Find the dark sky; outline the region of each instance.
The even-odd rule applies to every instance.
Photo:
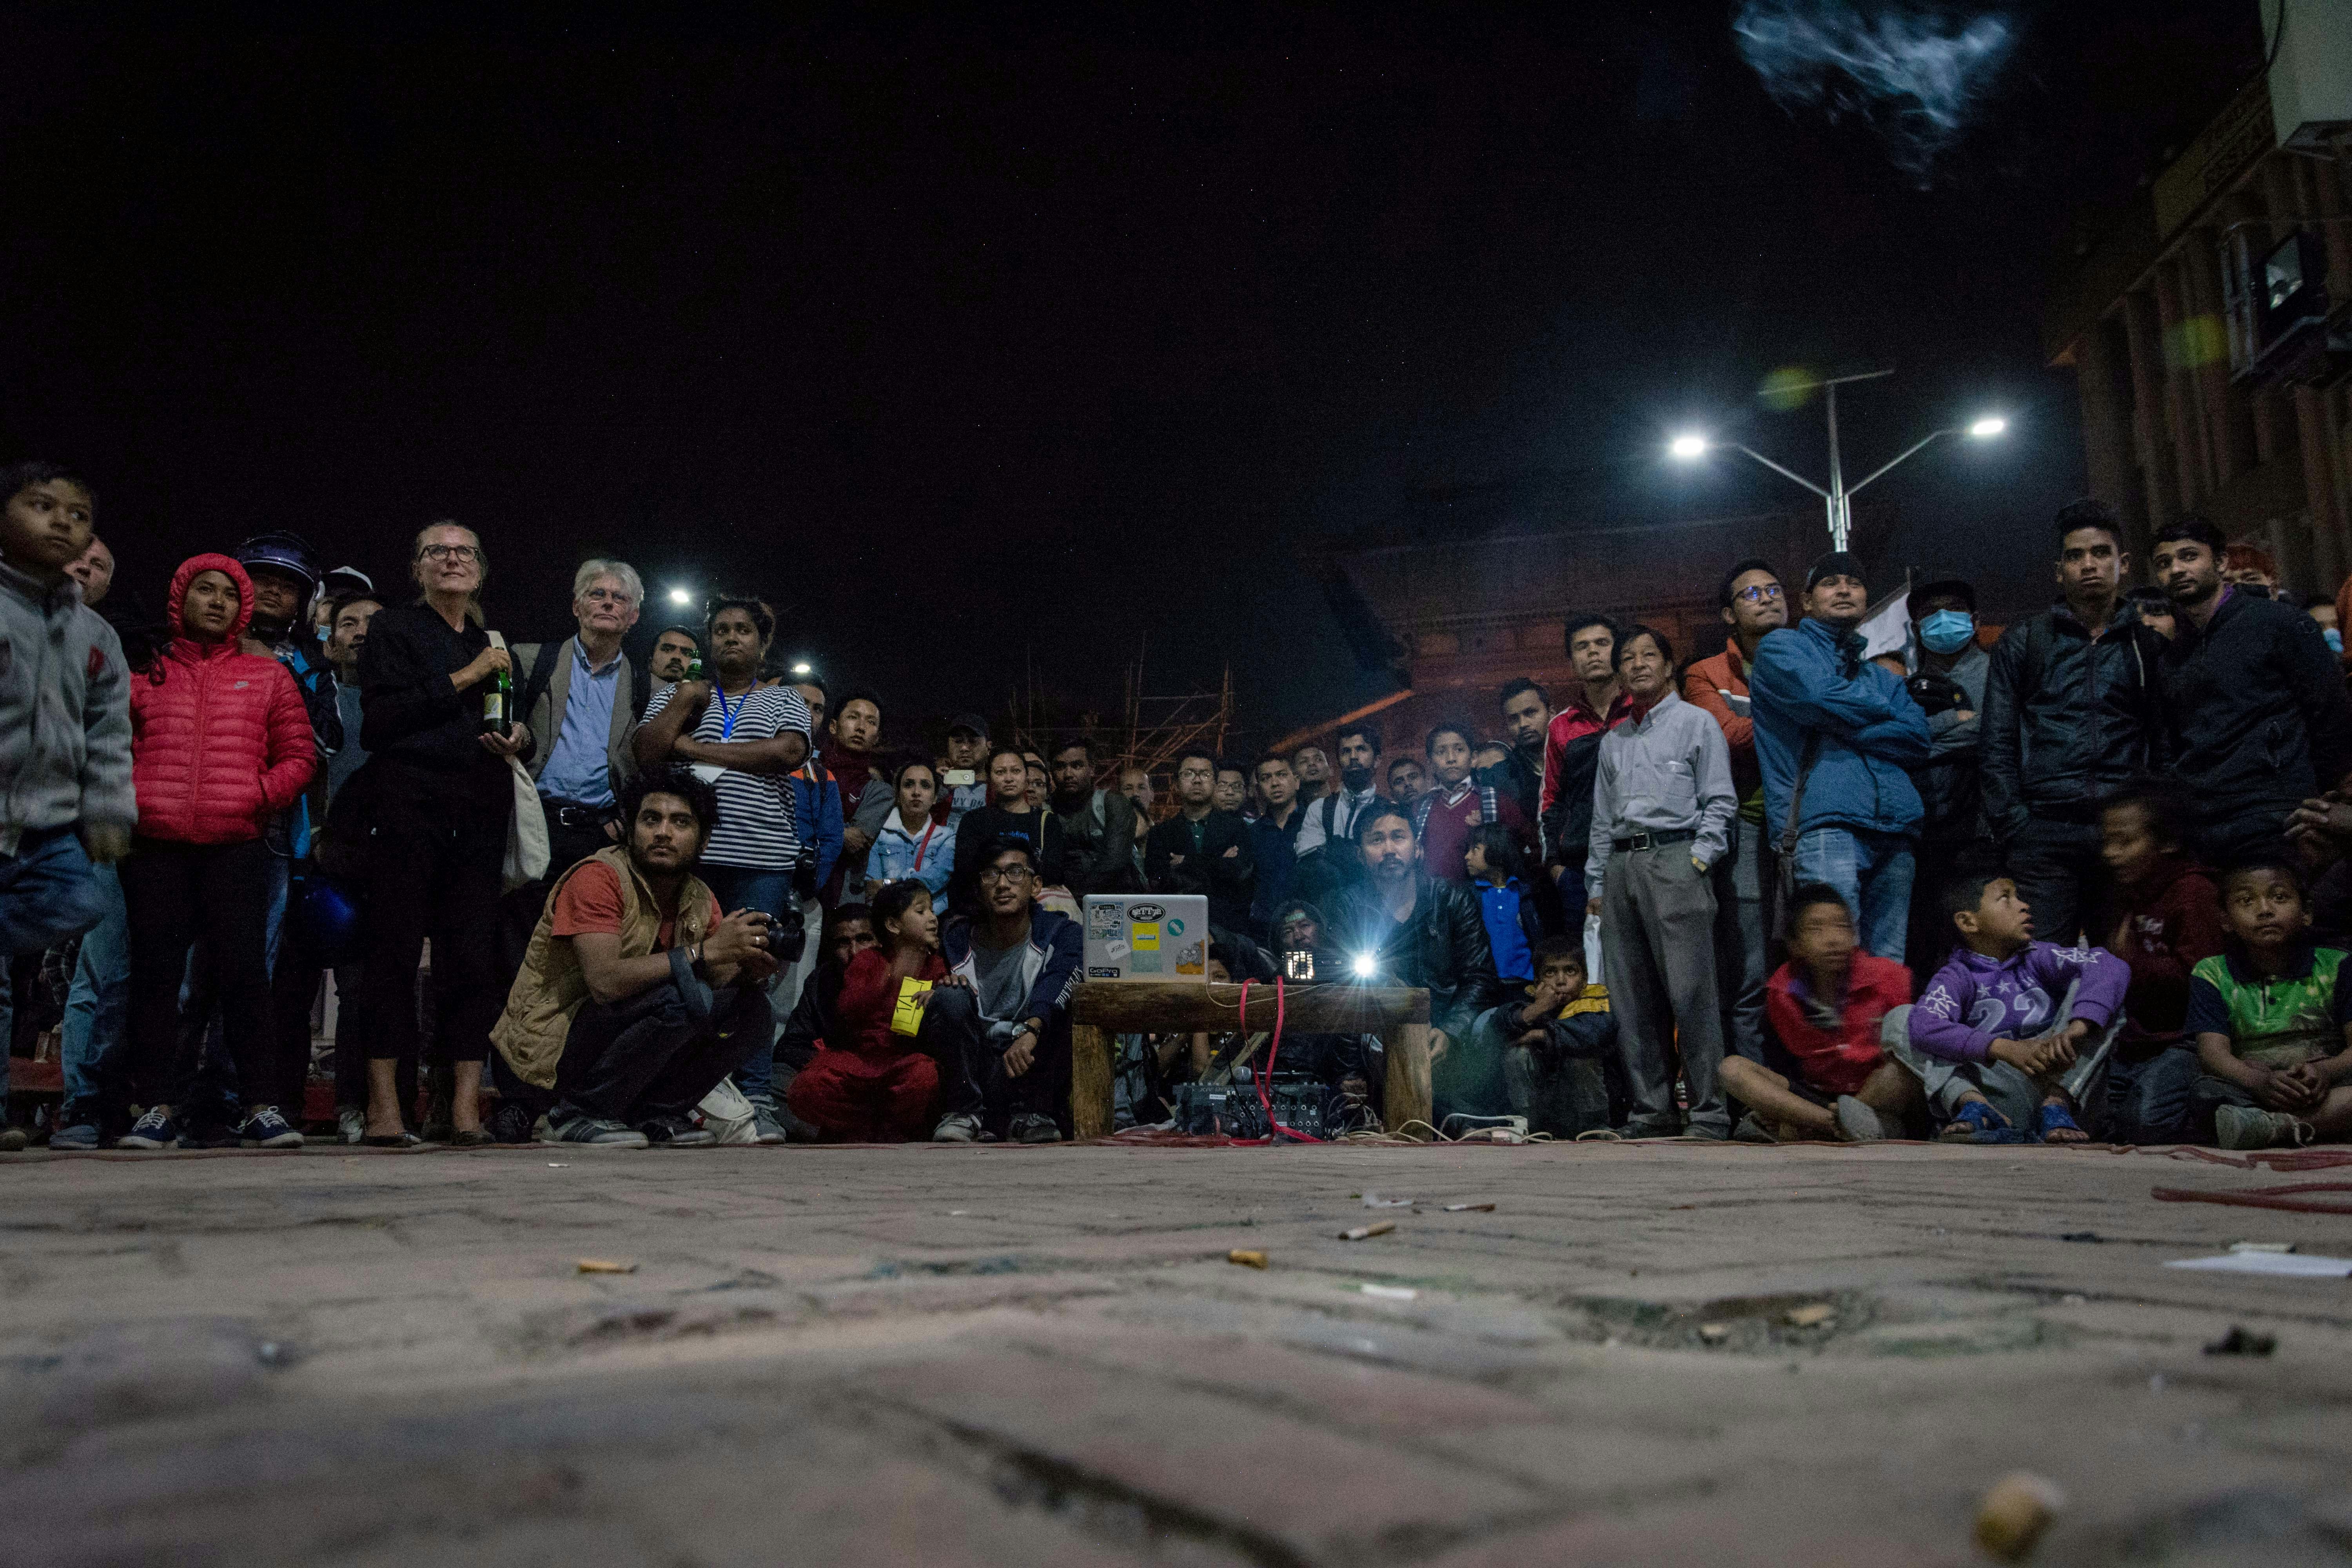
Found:
[[[572,563],[600,550],[634,560],[652,584],[747,585],[791,605],[786,637],[837,679],[881,687],[900,735],[919,713],[1002,704],[1025,668],[1076,702],[1116,703],[1121,663],[1148,631],[1160,690],[1235,670],[1250,727],[1263,733],[1342,703],[1363,684],[1296,551],[1399,521],[1416,490],[1566,472],[1600,518],[1687,515],[1799,500],[1759,473],[1668,474],[1655,458],[1664,431],[1696,417],[1818,470],[1818,410],[1766,414],[1751,395],[1774,365],[1895,365],[1901,374],[1850,404],[1848,462],[1872,464],[1934,425],[1996,403],[2018,422],[2001,447],[1933,453],[1885,484],[1916,563],[2030,598],[2042,520],[2083,482],[2071,378],[2042,368],[2039,301],[2063,220],[2088,198],[2121,195],[2259,63],[2253,0],[2004,7],[2021,39],[1993,90],[1922,187],[1868,124],[1781,110],[1732,47],[1733,5],[1087,10],[947,23],[857,14],[807,23],[537,19],[481,5],[352,21],[251,10],[195,25],[93,21],[81,7],[0,13],[14,66],[0,103],[8,372],[0,384],[0,449],[86,466],[129,582],[158,583],[183,553],[287,526],[383,575],[430,515],[477,526],[492,553],[491,621],[526,634],[559,622]]]

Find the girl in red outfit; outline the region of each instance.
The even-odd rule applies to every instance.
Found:
[[[939,952],[939,923],[929,889],[920,881],[904,880],[887,885],[871,901],[871,921],[878,946],[854,955],[845,970],[824,1047],[793,1082],[786,1100],[794,1116],[817,1127],[829,1142],[903,1142],[926,1137],[939,1083],[938,1065],[911,1037],[893,1033],[890,1021],[904,979],[934,982],[924,1000],[927,1008],[950,977]]]
[[[300,693],[289,673],[272,657],[242,651],[239,640],[251,616],[254,592],[243,567],[226,555],[201,554],[184,562],[173,579],[167,611],[175,637],[131,689],[133,780],[139,814],[132,854],[120,866],[131,945],[127,1085],[117,1080],[103,1090],[118,1120],[131,1101],[146,1108],[120,1147],[169,1149],[179,1139],[169,1100],[182,980],[198,935],[216,980],[246,1115],[236,1130],[244,1147],[299,1148],[303,1141],[272,1105],[257,1103],[274,1059],[266,934],[270,880],[269,852],[262,837],[271,817],[295,802],[316,771],[315,744]]]

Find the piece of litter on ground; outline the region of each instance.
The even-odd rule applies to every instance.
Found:
[[[1361,1195],[1363,1207],[1376,1209],[1384,1208],[1411,1207],[1416,1201],[1411,1198],[1385,1199],[1375,1192],[1368,1191]]]
[[[1418,1298],[1418,1290],[1414,1289],[1365,1283],[1359,1286],[1360,1293],[1379,1299],[1399,1300],[1412,1300]]]
[[[567,1163],[549,1163],[549,1168],[555,1169],[568,1168]]]
[[[2100,1243],[2105,1239],[2094,1230],[2084,1230],[2061,1234],[2059,1239],[2064,1242],[2074,1243]]]
[[[1392,1221],[1381,1221],[1365,1226],[1349,1228],[1339,1233],[1338,1238],[1346,1241],[1356,1241],[1388,1234],[1397,1228]]]
[[[1444,1212],[1452,1213],[1465,1212],[1490,1212],[1495,1210],[1496,1205],[1493,1201],[1480,1203],[1467,1203],[1444,1205]]]
[[[2228,1250],[2234,1254],[2293,1254],[2296,1249],[2296,1243],[2290,1241],[2239,1241],[2231,1244]]]
[[[1728,1337],[1731,1331],[1730,1325],[1718,1322],[1711,1322],[1699,1325],[1698,1331],[1702,1339],[1708,1342],[1718,1342]]]
[[[2327,1256],[2266,1252],[2234,1252],[2221,1256],[2166,1261],[2164,1267],[2179,1269],[2301,1278],[2352,1278],[2352,1260]]]
[[[1974,1523],[1974,1537],[1979,1548],[2000,1562],[2020,1562],[2029,1555],[2059,1510],[2064,1506],[2064,1494],[2053,1482],[2021,1471],[2000,1479],[1983,1495]]]
[[[1802,1328],[1822,1325],[1834,1321],[1834,1308],[1825,1303],[1815,1303],[1790,1310],[1786,1315],[1786,1321],[1794,1327]]]
[[[1254,1268],[1263,1270],[1268,1268],[1268,1258],[1265,1251],[1235,1248],[1227,1253],[1227,1261],[1232,1264]]]
[[[632,1274],[637,1271],[638,1266],[635,1262],[583,1258],[577,1261],[576,1269],[579,1274]]]
[[[2277,1342],[2275,1335],[2252,1332],[2239,1325],[2233,1325],[2221,1339],[2202,1346],[2203,1353],[2209,1355],[2230,1355],[2269,1356],[2275,1351]]]
[[[948,1211],[950,1217],[963,1217],[968,1215],[969,1211]]]

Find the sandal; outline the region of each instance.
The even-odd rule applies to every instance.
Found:
[[[2026,1142],[2025,1136],[2019,1132],[1984,1100],[1969,1100],[1962,1103],[1939,1133],[1939,1141],[1984,1144],[1993,1144]]]
[[[451,1134],[449,1142],[454,1147],[469,1148],[491,1146],[498,1142],[495,1136],[483,1127],[470,1130],[457,1130]]]
[[[2046,1143],[2074,1144],[2088,1142],[2088,1134],[2074,1119],[2065,1105],[2045,1102],[2039,1108],[2035,1121],[2035,1135],[2040,1142]],[[2069,1130],[2079,1135],[2074,1138],[2062,1138],[2056,1134]]]

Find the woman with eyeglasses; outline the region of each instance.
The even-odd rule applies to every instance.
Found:
[[[425,943],[431,939],[436,1056],[454,1069],[447,1111],[455,1143],[486,1144],[478,1098],[489,1033],[503,1005],[505,987],[494,940],[512,793],[509,759],[530,752],[530,733],[509,713],[485,707],[511,668],[506,649],[491,646],[479,606],[487,561],[477,534],[445,521],[419,531],[411,568],[421,596],[411,604],[384,606],[373,619],[358,664],[366,763],[346,786],[365,826],[365,951],[359,1005],[373,1021],[365,1143],[387,1148],[413,1144],[396,1087],[399,1063],[418,1049],[415,981]],[[329,832],[351,831],[340,818]]]

